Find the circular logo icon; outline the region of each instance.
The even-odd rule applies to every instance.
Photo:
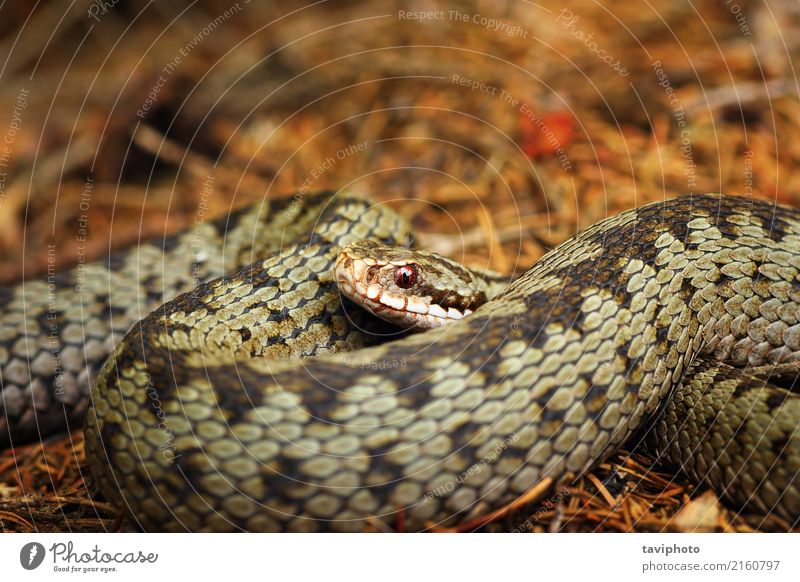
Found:
[[[23,546],[20,552],[20,562],[23,568],[27,570],[33,570],[40,566],[45,557],[45,549],[43,545],[37,542],[30,542]]]

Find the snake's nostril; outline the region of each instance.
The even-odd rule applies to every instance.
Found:
[[[367,270],[366,275],[366,281],[368,284],[377,282],[378,274],[379,276],[380,266],[374,265]]]

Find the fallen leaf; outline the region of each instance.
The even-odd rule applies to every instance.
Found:
[[[705,493],[687,503],[671,520],[671,524],[685,532],[711,532],[716,530],[719,522],[721,507],[717,497],[712,491],[706,491]]]

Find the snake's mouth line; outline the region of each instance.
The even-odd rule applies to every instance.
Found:
[[[383,286],[374,284],[366,286],[357,273],[364,273],[368,266],[363,260],[347,255],[336,262],[334,271],[337,284],[343,294],[361,306],[378,316],[405,328],[417,327],[423,329],[439,327],[460,319],[472,313],[468,308],[461,312],[453,308],[445,309],[435,304],[427,304],[423,300],[409,301],[408,296],[400,296],[389,294]]]

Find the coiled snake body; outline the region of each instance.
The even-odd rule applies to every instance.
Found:
[[[554,249],[500,291],[487,284],[486,303],[446,326],[369,346],[387,329],[340,297],[332,268],[343,245],[362,239],[402,245],[409,238],[406,224],[390,211],[357,196],[325,194],[249,211],[209,226],[200,252],[191,232],[178,235],[147,252],[140,275],[133,250],[93,269],[117,285],[135,279],[151,287],[118,300],[99,282],[81,321],[98,335],[128,326],[138,296],[146,309],[202,279],[211,279],[156,309],[132,327],[95,378],[101,358],[88,358],[83,366],[41,365],[18,366],[20,329],[46,343],[40,319],[15,315],[26,298],[20,288],[4,292],[0,333],[3,394],[10,435],[36,435],[36,416],[24,397],[39,392],[49,403],[40,407],[50,428],[82,414],[83,386],[94,383],[86,423],[86,448],[91,470],[102,492],[148,530],[272,531],[363,530],[366,519],[390,522],[400,510],[408,530],[455,523],[523,497],[541,483],[555,484],[583,472],[606,457],[638,429],[649,428],[650,447],[734,503],[796,523],[800,515],[800,395],[778,384],[795,381],[800,353],[800,212],[757,200],[698,194],[645,206],[602,221]],[[58,308],[56,341],[64,343],[79,304],[85,292]],[[71,401],[57,392],[55,367],[76,377]],[[167,274],[151,267],[174,253],[185,260]],[[72,271],[56,282],[55,298],[78,276]],[[430,291],[427,302],[449,302],[449,294]],[[250,258],[253,262],[219,279],[213,277]],[[230,245],[213,244],[225,229],[232,233]],[[103,337],[105,350],[117,341]],[[446,305],[432,314],[452,313]]]

